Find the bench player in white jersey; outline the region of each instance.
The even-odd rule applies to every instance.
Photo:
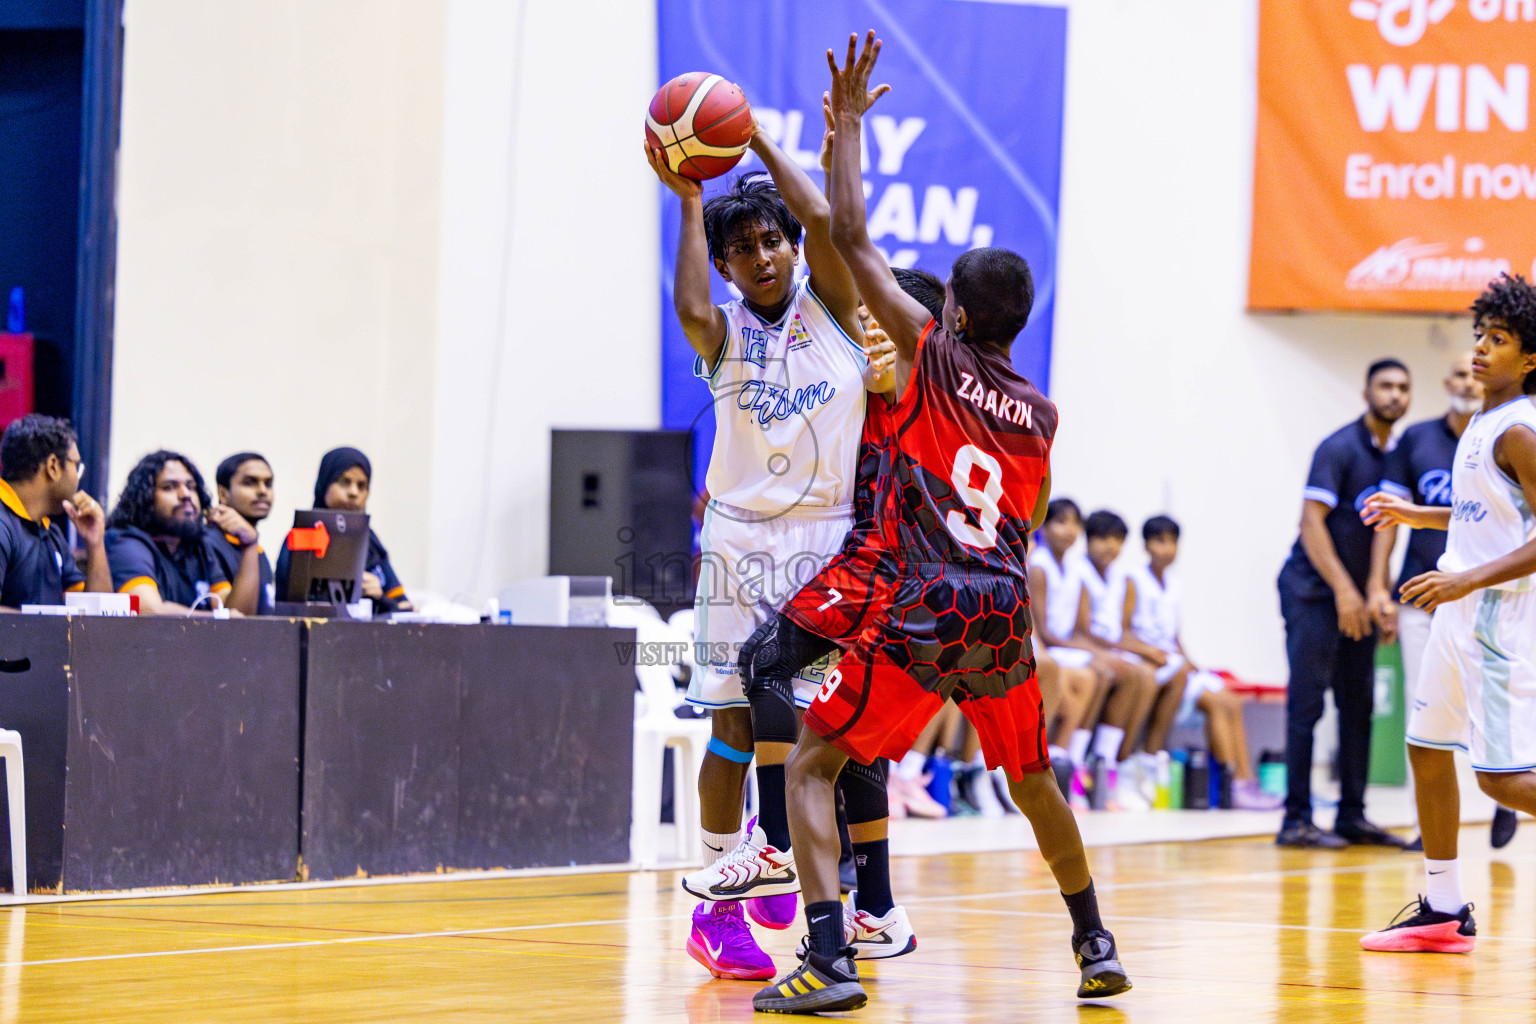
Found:
[[[1409,717],[1407,735],[1426,864],[1426,894],[1403,909],[1414,913],[1360,940],[1365,950],[1468,952],[1475,946],[1475,925],[1461,889],[1457,859],[1459,800],[1452,750],[1467,750],[1481,789],[1505,807],[1536,814],[1536,615],[1536,402],[1536,290],[1522,278],[1502,275],[1472,305],[1476,338],[1474,371],[1485,390],[1483,411],[1474,416],[1458,440],[1452,471],[1452,506],[1427,507],[1383,491],[1368,499],[1362,517],[1380,530],[1406,526],[1447,530],[1446,547],[1436,568],[1402,585],[1400,599],[1434,614]]]
[[[1092,746],[1114,763],[1129,722],[1144,718],[1156,687],[1149,673],[1138,673],[1133,666],[1095,651],[1073,637],[1084,597],[1082,583],[1074,567],[1078,557],[1069,554],[1083,531],[1079,506],[1070,498],[1051,499],[1044,523],[1038,532],[1040,543],[1032,545],[1028,560],[1030,600],[1045,613],[1035,618],[1035,635],[1048,654],[1062,669],[1062,735],[1074,770],[1071,795],[1075,804],[1086,807],[1088,779],[1085,767]],[[1079,674],[1091,674],[1091,683]]]
[[[1243,716],[1243,700],[1227,688],[1222,677],[1194,666],[1181,642],[1183,596],[1181,582],[1173,564],[1178,554],[1180,527],[1170,516],[1156,514],[1143,524],[1142,535],[1149,561],[1128,570],[1127,583],[1131,597],[1123,629],[1142,643],[1179,657],[1191,670],[1173,724],[1178,725],[1198,711],[1205,716],[1205,731],[1212,756],[1232,773],[1232,804],[1235,809],[1278,810],[1284,800],[1262,792],[1253,768]]]
[[[701,532],[701,563],[695,606],[697,664],[687,701],[712,710],[712,738],[701,767],[699,785],[703,837],[711,859],[725,859],[740,843],[745,775],[756,751],[760,811],[757,847],[788,849],[782,765],[798,728],[794,708],[751,708],[736,666],[742,643],[837,552],[850,525],[858,449],[865,413],[865,392],[875,379],[862,340],[853,281],[830,244],[828,202],[803,171],[764,134],[755,130],[750,146],[772,176],[742,175],[722,194],[704,203],[700,184],[671,172],[661,154],[646,150],[653,170],[683,203],[674,288],[674,309],[697,356],[695,371],[712,390],[717,432],[705,486],[710,495]],[[717,902],[696,907],[687,951],[717,977],[772,978],[775,966],[752,937],[739,902]],[[767,927],[786,928],[795,918],[795,896],[747,900],[746,912]],[[802,706],[814,696],[825,673],[825,660],[796,677],[796,699]],[[742,297],[719,307],[710,300],[710,264]],[[796,282],[803,227],[807,280]]]

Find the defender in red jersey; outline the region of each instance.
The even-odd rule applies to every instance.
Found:
[[[861,635],[804,714],[799,740],[785,765],[791,836],[809,930],[808,953],[802,968],[754,996],[754,1008],[765,1011],[808,1012],[856,1008],[868,1000],[844,947],[837,883],[834,781],[851,756],[860,762],[903,745],[948,697],[955,697],[978,728],[989,764],[1006,768],[1014,801],[1029,819],[1072,916],[1074,953],[1081,971],[1080,998],[1114,995],[1130,987],[1110,933],[1103,928],[1077,823],[1050,774],[1029,634],[1025,541],[1030,523],[1042,520],[1050,490],[1049,452],[1056,426],[1056,409],[1013,369],[1009,351],[1033,304],[1033,283],[1025,260],[1004,249],[977,249],[960,256],[952,270],[940,324],[901,291],[867,231],[860,163],[861,115],[884,87],[869,92],[869,77],[880,47],[871,30],[858,57],[853,36],[842,68],[828,51],[835,132],[831,189],[832,239],[867,306],[897,346],[897,404],[894,410],[892,468],[880,512],[882,532],[897,554],[902,572],[890,611]]]

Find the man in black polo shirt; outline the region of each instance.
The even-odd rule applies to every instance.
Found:
[[[1387,458],[1380,489],[1423,506],[1452,506],[1451,472],[1458,440],[1474,414],[1483,408],[1482,387],[1474,376],[1471,352],[1457,358],[1444,382],[1450,409],[1442,416],[1408,426]],[[1383,624],[1383,639],[1390,640],[1394,629],[1402,647],[1406,701],[1413,701],[1420,664],[1429,638],[1431,614],[1411,604],[1400,604],[1396,595],[1405,582],[1435,568],[1446,547],[1445,530],[1412,529],[1399,578],[1395,586],[1389,580],[1390,560],[1398,532],[1393,529],[1375,533],[1368,601],[1376,618]],[[1514,811],[1498,807],[1492,826],[1492,845],[1499,849],[1512,840],[1518,825]]]
[[[115,589],[138,597],[140,614],[185,615],[191,613],[206,614],[206,595],[217,594],[235,613],[254,614],[260,581],[259,554],[255,529],[227,506],[216,506],[208,511],[207,520],[238,539],[243,548],[240,568],[232,584],[203,542],[204,510],[210,503],[203,479],[190,459],[175,452],[159,451],[142,458],[131,472],[109,520],[105,541]]]
[[[1300,534],[1278,580],[1290,671],[1287,698],[1287,747],[1288,791],[1284,820],[1276,841],[1281,846],[1339,848],[1352,843],[1404,846],[1404,841],[1366,821],[1364,810],[1374,695],[1375,622],[1364,598],[1370,572],[1373,531],[1359,519],[1364,501],[1379,489],[1393,425],[1407,412],[1411,385],[1406,367],[1394,358],[1372,363],[1366,378],[1367,413],[1324,439],[1315,452],[1304,495]],[[1334,833],[1322,832],[1312,822],[1313,730],[1323,711],[1325,692],[1331,688],[1338,714],[1340,797]]]
[[[0,607],[14,611],[27,604],[62,605],[64,591],[112,592],[112,584],[104,543],[104,514],[94,498],[80,490],[79,479],[83,469],[75,433],[66,421],[31,413],[9,424],[0,443]],[[87,572],[80,573],[58,519],[65,514],[72,520],[87,552]]]
[[[252,452],[244,452],[225,458],[216,469],[216,485],[220,504],[232,509],[254,528],[269,515],[273,501],[273,470],[262,455]],[[205,542],[226,576],[232,580],[236,578],[244,555],[244,547],[236,536],[209,522],[205,527]],[[264,552],[258,547],[260,583],[257,599],[256,614],[265,615],[272,612],[272,567]]]

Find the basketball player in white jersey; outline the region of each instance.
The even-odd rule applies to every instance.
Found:
[[[1536,814],[1536,624],[1536,403],[1536,290],[1521,277],[1500,276],[1473,304],[1475,335],[1474,373],[1485,389],[1483,410],[1473,417],[1458,440],[1452,471],[1452,506],[1420,506],[1384,491],[1368,499],[1362,517],[1379,530],[1399,525],[1447,530],[1446,547],[1436,570],[1423,573],[1400,587],[1401,600],[1434,614],[1406,731],[1426,864],[1426,895],[1418,899],[1410,917],[1360,939],[1365,950],[1468,952],[1475,946],[1475,923],[1461,889],[1456,850],[1461,811],[1452,750],[1467,750],[1482,790],[1505,807]]]
[[[654,171],[683,204],[674,289],[674,309],[697,356],[695,371],[711,388],[717,429],[706,484],[710,497],[701,532],[702,558],[695,605],[697,665],[687,700],[712,711],[713,734],[699,779],[702,827],[709,860],[724,861],[741,846],[769,859],[790,846],[783,792],[783,763],[799,727],[794,707],[750,707],[737,667],[741,644],[837,552],[852,522],[852,495],[867,389],[879,374],[864,351],[853,280],[829,243],[829,204],[807,175],[759,130],[749,144],[772,176],[743,175],[706,204],[701,184],[673,173],[660,153],[646,150]],[[771,978],[775,967],[752,938],[739,901],[702,904],[696,909],[687,951],[717,977]],[[751,917],[767,927],[787,928],[795,916],[795,896],[747,900]],[[741,814],[746,770],[755,753],[758,763],[759,826],[743,845]],[[814,697],[826,670],[825,658],[795,679],[795,700],[802,707]],[[719,307],[711,303],[710,264],[742,297]],[[795,280],[802,249],[802,226],[807,279]]]

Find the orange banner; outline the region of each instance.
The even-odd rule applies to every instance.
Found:
[[[1257,132],[1249,307],[1256,310],[1366,310],[1460,312],[1501,271],[1536,277],[1536,137],[1532,130],[1532,71],[1536,61],[1536,0],[1261,0]]]

